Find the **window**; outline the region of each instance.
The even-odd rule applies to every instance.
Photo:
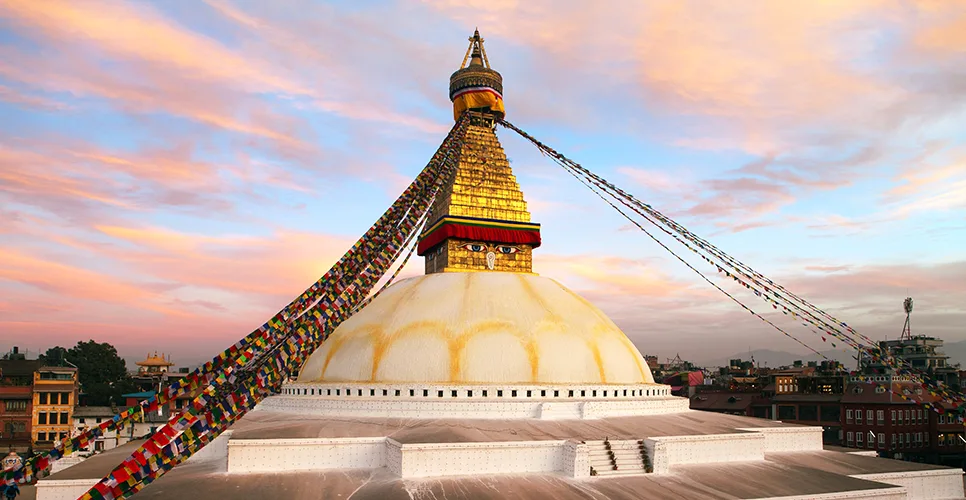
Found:
[[[867,410],[866,415],[866,419],[869,424],[872,425],[874,421],[874,411],[870,409],[871,410]]]
[[[860,447],[864,445],[864,432],[860,431],[856,433],[856,445]]]
[[[939,415],[938,418],[938,423],[940,424],[944,424],[945,422],[945,416],[943,415]]]
[[[574,392],[573,390],[569,390],[568,393],[568,397],[573,398],[574,396]]]
[[[848,431],[847,434],[847,441],[848,445],[852,446],[854,439],[854,432],[852,431]]]
[[[559,390],[554,390],[553,395],[554,398],[559,397]]]
[[[531,397],[532,392],[531,390],[527,390],[526,393],[526,397]]]
[[[903,414],[902,410],[898,410],[898,423],[899,425],[903,425],[904,423]]]
[[[899,438],[899,446],[901,447],[905,444],[903,432],[898,434]]]
[[[877,438],[878,436],[878,447],[884,450],[886,442],[885,437],[885,433],[878,433]]]
[[[70,403],[70,393],[68,392],[62,392],[64,393],[60,393],[60,404],[63,405],[69,405]]]
[[[891,417],[891,422],[894,426],[895,425],[897,421],[896,418],[896,410],[892,410],[890,411]]]
[[[69,424],[69,413],[67,412],[61,412],[59,416],[60,416],[59,420],[59,424],[63,425],[65,424]]]
[[[423,391],[423,397],[428,397],[428,391],[429,390],[425,389]]]
[[[876,414],[877,418],[877,424],[880,425],[884,425],[885,423],[885,414],[884,410],[877,410]]]
[[[46,425],[47,423],[47,413],[45,412],[39,412],[38,415],[38,425]]]
[[[862,424],[863,422],[863,412],[860,408],[860,410],[856,410],[855,415],[855,420],[857,424]]]
[[[410,389],[409,391],[409,395],[410,397],[414,397],[415,395],[415,391],[414,389]]]
[[[488,390],[483,390],[482,392],[482,396],[484,397],[488,397]]]
[[[25,412],[27,408],[27,400],[5,400],[5,412]]]
[[[910,445],[911,447],[912,442],[911,438],[911,434],[907,432],[905,435],[906,443]]]
[[[891,436],[891,446],[894,448],[896,446],[897,438],[895,433],[892,433]]]
[[[545,397],[546,395],[546,390],[541,390],[541,397]]]
[[[853,421],[853,411],[852,409],[848,409],[846,413],[846,417],[847,423],[852,423]]]
[[[442,398],[443,396],[443,392],[442,390],[438,390],[438,397]]]
[[[918,409],[917,412],[917,423],[921,424],[922,422],[923,424],[923,411],[922,409]]]
[[[906,409],[908,410],[905,410],[905,419],[907,423],[912,424],[912,421],[910,417],[910,410]]]
[[[47,433],[45,432],[39,432],[37,435],[37,441],[39,442],[43,442],[47,440]]]
[[[457,392],[456,390],[452,390],[451,393],[451,397],[455,398],[456,396],[457,398]]]
[[[497,392],[497,396],[499,397],[503,397],[503,390],[498,390]]]
[[[841,410],[839,405],[821,405],[820,408],[820,418],[822,422],[830,422],[839,423],[841,420]]]
[[[467,392],[467,396],[469,397],[473,397],[473,392],[472,390],[468,390]]]
[[[42,405],[46,405],[49,404],[49,393],[39,393],[38,396],[38,404]]]
[[[517,397],[517,390],[511,390],[511,397]]]
[[[82,424],[86,423],[85,420],[86,419],[82,417],[80,418],[79,419],[79,423]]]

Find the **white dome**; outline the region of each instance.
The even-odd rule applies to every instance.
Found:
[[[465,384],[622,384],[653,383],[653,376],[639,351],[616,325],[599,309],[555,281],[534,275],[496,272],[434,273],[394,284],[362,310],[340,325],[320,348],[308,358],[300,373],[298,382],[356,382],[379,383],[406,382]]]

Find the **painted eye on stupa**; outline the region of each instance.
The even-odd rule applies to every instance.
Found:
[[[486,246],[482,244],[478,243],[470,243],[464,245],[464,248],[472,252],[482,252],[486,251]]]
[[[497,251],[503,254],[513,254],[518,252],[519,248],[513,246],[501,245],[497,247]]]

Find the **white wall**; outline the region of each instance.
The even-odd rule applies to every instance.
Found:
[[[299,439],[238,440],[229,440],[228,447],[228,473],[269,472],[328,469],[372,469],[384,467],[386,463],[386,438],[381,438]]]
[[[947,499],[964,497],[963,471],[959,469],[940,470],[853,475],[854,478],[863,479],[905,487],[909,499]]]

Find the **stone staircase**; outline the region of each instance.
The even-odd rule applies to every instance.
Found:
[[[586,442],[589,449],[591,472],[591,476],[616,476],[639,475],[651,472],[650,466],[643,440],[627,440],[613,441],[606,439],[602,441],[590,441]]]

